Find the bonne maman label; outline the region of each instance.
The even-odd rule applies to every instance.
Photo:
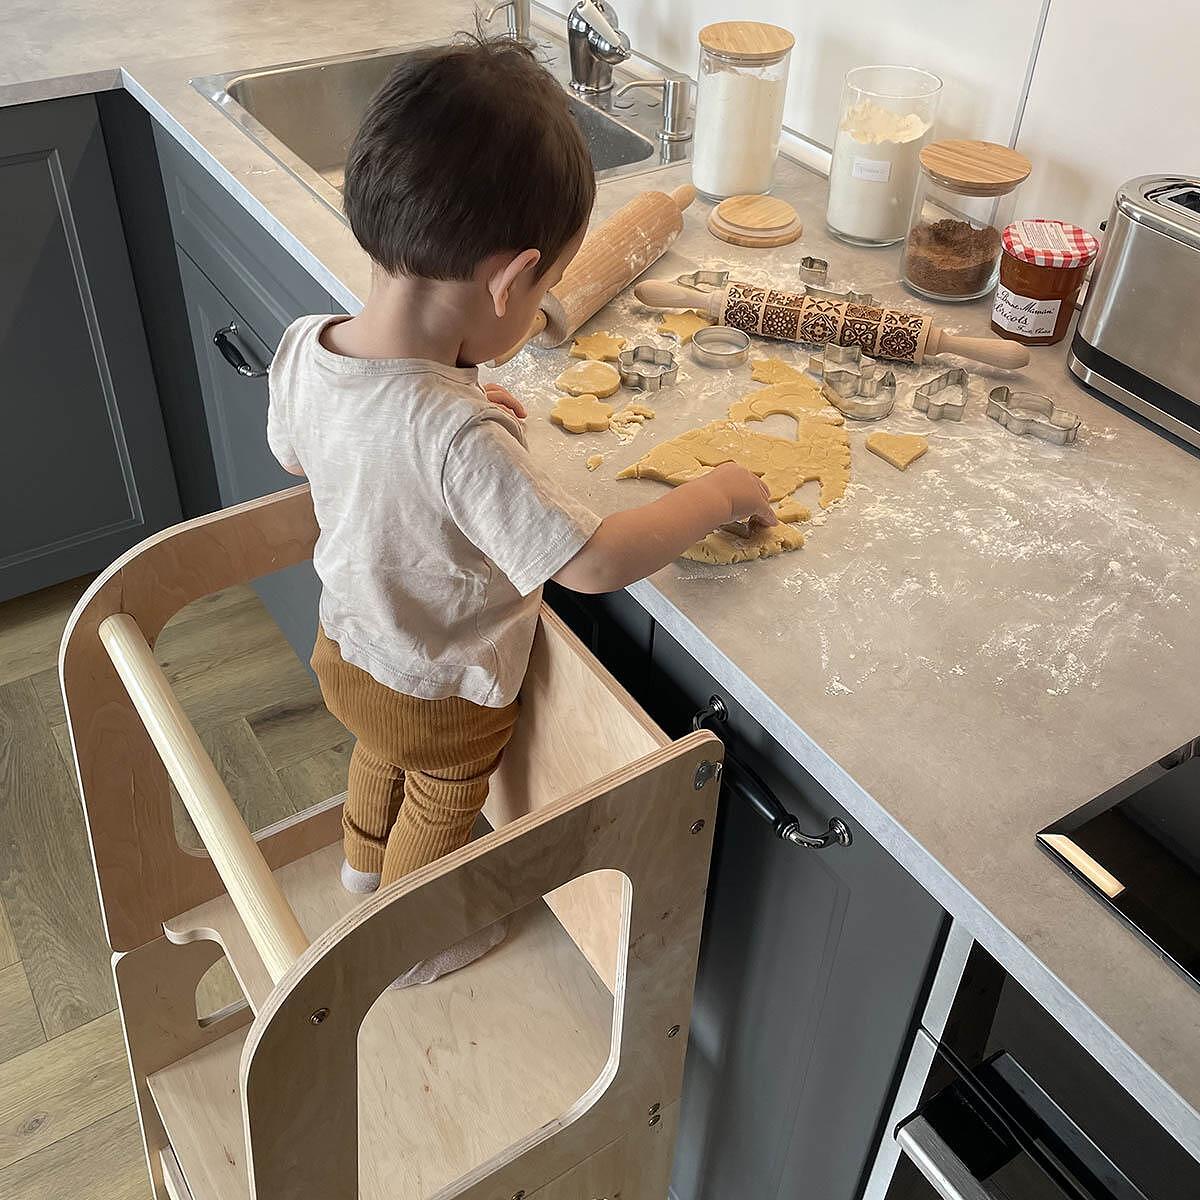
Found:
[[[993,309],[993,321],[1000,327],[1027,337],[1040,337],[1053,335],[1062,301],[1058,299],[1049,300],[1025,297],[1001,285],[996,290]]]

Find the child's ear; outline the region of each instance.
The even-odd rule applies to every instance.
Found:
[[[532,272],[540,260],[542,252],[533,248],[522,251],[514,257],[502,263],[488,278],[487,286],[493,300],[494,308],[497,317],[505,317],[510,292],[515,282],[527,271]]]

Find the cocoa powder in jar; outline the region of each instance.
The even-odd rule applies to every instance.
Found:
[[[990,225],[979,228],[963,220],[944,218],[931,223],[919,223],[911,229],[906,240],[905,277],[914,287],[931,294],[952,297],[971,296],[985,291],[993,281],[1000,253],[1000,232]]]

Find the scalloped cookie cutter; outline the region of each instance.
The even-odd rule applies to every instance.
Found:
[[[798,271],[801,279],[804,283],[820,287],[824,286],[827,280],[829,267],[828,261],[814,256],[804,256],[800,261]]]
[[[929,420],[961,420],[966,407],[971,376],[963,367],[953,367],[918,387],[913,394],[913,409],[924,413]],[[962,393],[939,399],[933,399],[948,388],[959,387]]]
[[[653,391],[675,383],[678,376],[679,362],[675,352],[649,344],[640,344],[621,350],[618,356],[617,365],[622,383],[629,387],[644,391]]]
[[[990,390],[985,414],[1016,435],[1031,435],[1051,443],[1065,445],[1075,441],[1081,426],[1079,416],[1058,407],[1050,397],[1038,393],[1013,391],[1005,384]]]

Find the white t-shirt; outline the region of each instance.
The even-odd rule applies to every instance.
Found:
[[[397,692],[423,698],[459,697],[497,708],[515,699],[527,668],[543,584],[577,553],[599,525],[599,519],[550,481],[528,454],[520,421],[486,400],[475,370],[415,359],[365,360],[341,356],[320,345],[320,331],[338,317],[312,316],[295,321],[285,332],[271,366],[267,436],[271,450],[285,468],[302,470],[309,480],[319,530],[313,561],[322,585],[320,623],[346,659]]]

